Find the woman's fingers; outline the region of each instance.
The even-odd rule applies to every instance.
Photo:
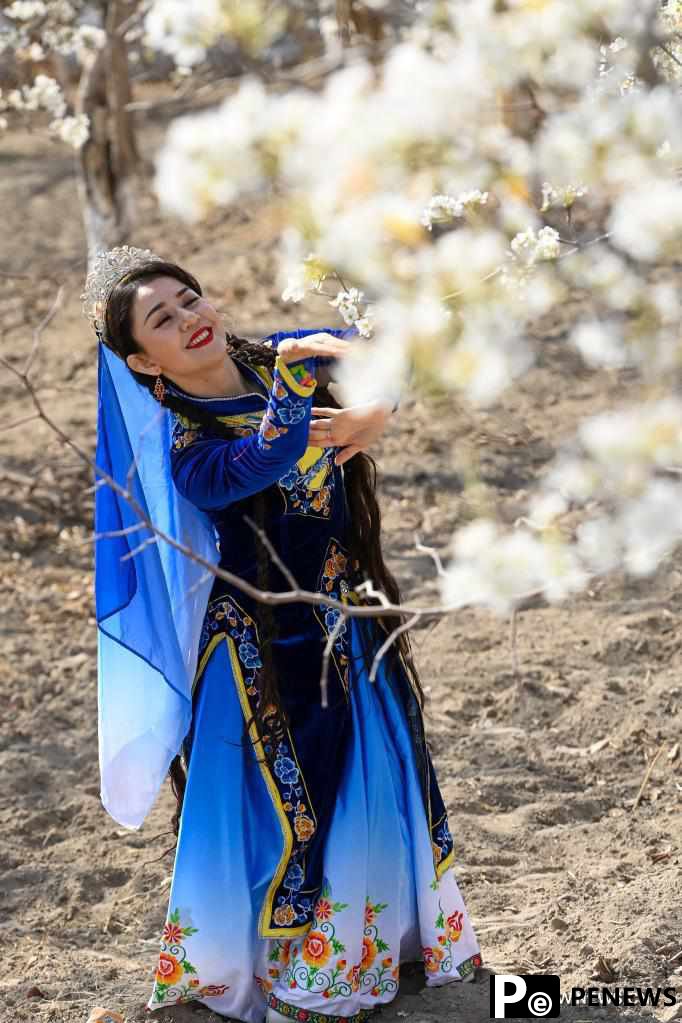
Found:
[[[341,408],[326,408],[313,406],[310,413],[314,416],[321,416],[334,417],[345,410]]]
[[[332,429],[332,425],[331,420],[318,420],[311,424],[309,430],[309,439],[310,443],[322,446],[333,446]]]
[[[330,335],[322,334],[298,339],[285,339],[278,345],[278,353],[286,363],[307,357],[319,355],[327,357],[341,357],[348,353],[353,347],[351,342],[336,338]]]
[[[345,447],[336,455],[334,460],[336,465],[339,466],[345,463],[356,454],[361,452],[363,450],[360,446],[351,444]]]

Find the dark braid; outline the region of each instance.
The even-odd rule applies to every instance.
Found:
[[[396,605],[401,599],[399,585],[385,563],[381,547],[381,514],[376,495],[377,466],[372,457],[362,451],[344,464],[343,473],[349,512],[347,543],[352,567],[357,576],[367,578]],[[143,351],[132,334],[132,310],[139,283],[165,276],[173,277],[201,295],[202,289],[193,275],[172,262],[152,261],[127,274],[114,288],[108,299],[105,320],[105,344],[125,361],[128,355]],[[259,709],[256,718],[259,735],[264,738],[268,729],[285,727],[286,717],[280,696],[273,654],[273,643],[276,638],[276,623],[272,605],[259,602],[255,613],[263,668],[259,673]],[[172,411],[204,427],[215,436],[233,439],[236,435],[233,429],[221,423],[209,412],[169,391],[163,404]],[[227,334],[227,351],[249,367],[264,367],[274,372],[276,352],[261,342]],[[402,663],[419,701],[423,708],[423,691],[413,657],[408,633],[403,631],[388,649],[390,671]],[[169,772],[172,789],[177,801],[177,809],[171,822],[177,836],[186,782],[186,772],[179,754],[171,763]],[[400,615],[377,618],[380,633],[373,649],[367,649],[363,639],[363,657],[368,670],[384,637],[401,622]],[[270,589],[270,559],[264,544],[257,542],[257,580],[259,589],[263,591]],[[265,529],[271,487],[249,498],[254,520],[261,529]],[[319,404],[335,408],[341,407],[326,387],[318,386],[315,393]],[[155,377],[130,370],[136,380],[153,394]],[[269,707],[276,709],[276,715],[268,716]],[[379,604],[376,599],[364,598],[365,602]]]

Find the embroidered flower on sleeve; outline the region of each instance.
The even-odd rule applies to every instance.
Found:
[[[295,465],[284,475],[278,480],[280,486],[289,491],[293,490],[299,477],[298,467]]]
[[[240,661],[249,669],[262,667],[262,662],[259,656],[258,648],[253,644],[249,642],[241,642],[238,649]]]
[[[296,917],[296,912],[292,906],[288,903],[276,908],[273,915],[274,921],[277,926],[288,926],[292,924]]]
[[[287,406],[283,406],[278,409],[278,418],[283,423],[292,425],[301,421],[306,416],[306,405],[303,403],[298,403]]]
[[[275,761],[274,766],[274,772],[283,784],[288,785],[296,785],[299,779],[299,771],[292,759],[284,756],[278,756]]]
[[[309,840],[312,836],[316,829],[315,824],[308,816],[302,815],[297,815],[294,820],[294,827],[296,835],[299,841],[304,842]]]
[[[302,867],[298,864],[295,863],[290,865],[283,882],[284,887],[296,891],[300,889],[304,880],[304,873]]]

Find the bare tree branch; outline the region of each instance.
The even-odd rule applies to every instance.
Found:
[[[376,676],[380,662],[387,651],[400,634],[405,632],[420,620],[422,614],[416,613],[408,621],[403,623],[391,632],[377,652],[373,661],[369,677],[369,682],[375,682]]]
[[[258,526],[248,514],[244,514],[243,518],[259,538],[268,551],[274,562],[280,570],[294,590],[299,589],[298,583],[290,569],[285,565],[266,534],[264,529]]]
[[[335,642],[338,636],[346,624],[347,616],[342,612],[339,616],[332,630],[328,636],[322,657],[322,669],[320,682],[321,692],[321,705],[325,710],[328,706],[328,679],[330,656]]]

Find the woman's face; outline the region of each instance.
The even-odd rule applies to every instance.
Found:
[[[143,351],[127,356],[127,363],[132,370],[155,376],[161,374],[170,378],[191,379],[194,373],[203,374],[215,364],[225,360],[225,330],[220,315],[210,303],[191,288],[174,278],[164,276],[153,280],[141,282],[137,290],[132,311],[132,333]]]

